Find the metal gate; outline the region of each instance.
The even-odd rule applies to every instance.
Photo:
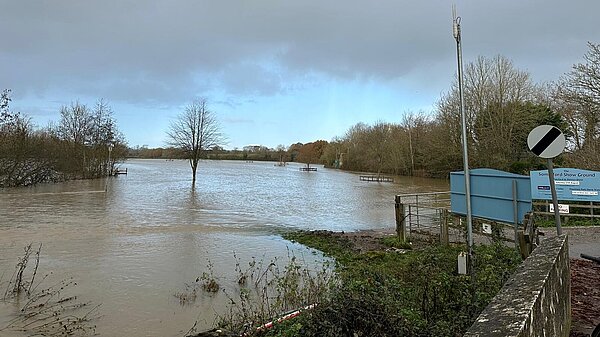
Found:
[[[434,234],[440,234],[443,239],[444,233],[444,227],[447,227],[447,220],[450,207],[450,191],[436,192],[396,195],[395,199],[396,219],[396,227],[399,238],[404,240],[416,232],[428,232]],[[447,235],[447,228],[446,229],[446,237]]]

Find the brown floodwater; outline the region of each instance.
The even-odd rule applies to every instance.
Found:
[[[105,179],[46,184],[33,187],[0,190],[0,284],[5,285],[27,243],[43,244],[39,275],[50,275],[44,282],[49,284],[70,277],[77,281],[77,286],[71,289],[81,300],[100,304],[99,313],[103,316],[96,321],[97,333],[103,336],[181,336],[197,321],[200,329],[211,327],[217,313],[224,313],[227,298],[221,294],[199,296],[194,303],[182,306],[174,295],[206,271],[209,260],[218,279],[222,284],[235,283],[235,255],[245,263],[253,258],[268,261],[274,258],[285,258],[290,254],[301,257],[308,265],[317,265],[321,258],[300,245],[283,240],[278,234],[286,231],[322,229],[340,231],[394,227],[394,194],[448,190],[448,181],[422,178],[395,177],[395,183],[377,183],[361,182],[357,174],[319,167],[318,172],[300,172],[298,163],[279,168],[271,162],[204,161],[200,164],[196,189],[191,189],[191,171],[187,161],[129,160],[121,166],[128,168],[128,175]],[[0,302],[0,327],[15,315],[15,305]],[[15,332],[2,331],[1,336],[21,336]]]

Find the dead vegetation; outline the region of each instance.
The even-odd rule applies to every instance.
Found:
[[[78,284],[72,279],[66,279],[47,287],[43,285],[50,274],[46,274],[36,283],[36,278],[40,261],[41,244],[35,250],[31,244],[25,247],[23,256],[19,258],[12,276],[5,284],[0,283],[0,287],[5,288],[2,302],[14,304],[16,311],[13,318],[4,326],[0,326],[0,333],[11,332],[22,332],[30,336],[48,336],[52,337],[65,336],[85,336],[96,335],[96,325],[92,323],[100,317],[98,310],[100,305],[94,305],[90,302],[80,302],[77,295],[72,295],[72,289]]]
[[[197,331],[197,321],[185,336],[209,336],[250,335],[266,329],[265,324],[276,320],[288,312],[314,304],[323,299],[335,279],[333,275],[333,269],[327,261],[319,263],[320,267],[316,270],[310,268],[311,264],[289,252],[287,259],[276,258],[269,260],[253,258],[245,263],[234,253],[236,263],[234,280],[227,280],[214,275],[212,262],[208,262],[208,271],[204,273],[191,284],[186,284],[183,292],[175,294],[182,304],[187,304],[191,301],[195,301],[201,291],[210,295],[220,292],[228,299],[227,313],[217,313],[215,324],[219,329],[202,332]]]

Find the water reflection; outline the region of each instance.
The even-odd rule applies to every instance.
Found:
[[[181,336],[198,318],[201,325],[208,326],[213,323],[214,312],[222,309],[226,300],[221,296],[204,296],[191,306],[181,307],[173,294],[205,271],[208,260],[212,261],[217,275],[232,282],[235,263],[233,252],[246,261],[253,257],[270,259],[276,256],[287,256],[289,248],[311,259],[316,257],[299,246],[282,240],[276,234],[284,230],[307,229],[354,230],[394,226],[393,195],[400,193],[448,189],[446,181],[397,177],[395,184],[362,183],[355,174],[320,168],[317,172],[299,172],[297,164],[279,168],[271,163],[253,163],[218,161],[201,162],[196,189],[192,189],[189,165],[185,161],[131,160],[124,164],[130,174],[107,180],[78,181],[7,190],[0,192],[0,273],[10,274],[23,247],[30,242],[43,242],[41,273],[54,272],[49,281],[72,276],[77,279],[83,298],[102,304],[103,319],[98,325],[100,334],[107,336]],[[0,305],[0,323],[12,311]]]

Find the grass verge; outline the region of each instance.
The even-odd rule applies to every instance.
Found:
[[[372,251],[360,253],[354,248],[351,241],[343,237],[325,235],[321,232],[296,232],[284,235],[286,239],[298,242],[318,250],[335,259],[338,282],[333,282],[328,294],[320,299],[315,308],[291,320],[278,324],[262,335],[283,337],[300,336],[461,336],[495,295],[521,261],[517,252],[500,244],[475,247],[475,279],[472,283],[469,277],[457,274],[457,255],[466,247],[432,245],[408,251]],[[389,239],[384,241],[392,246],[405,245]]]

